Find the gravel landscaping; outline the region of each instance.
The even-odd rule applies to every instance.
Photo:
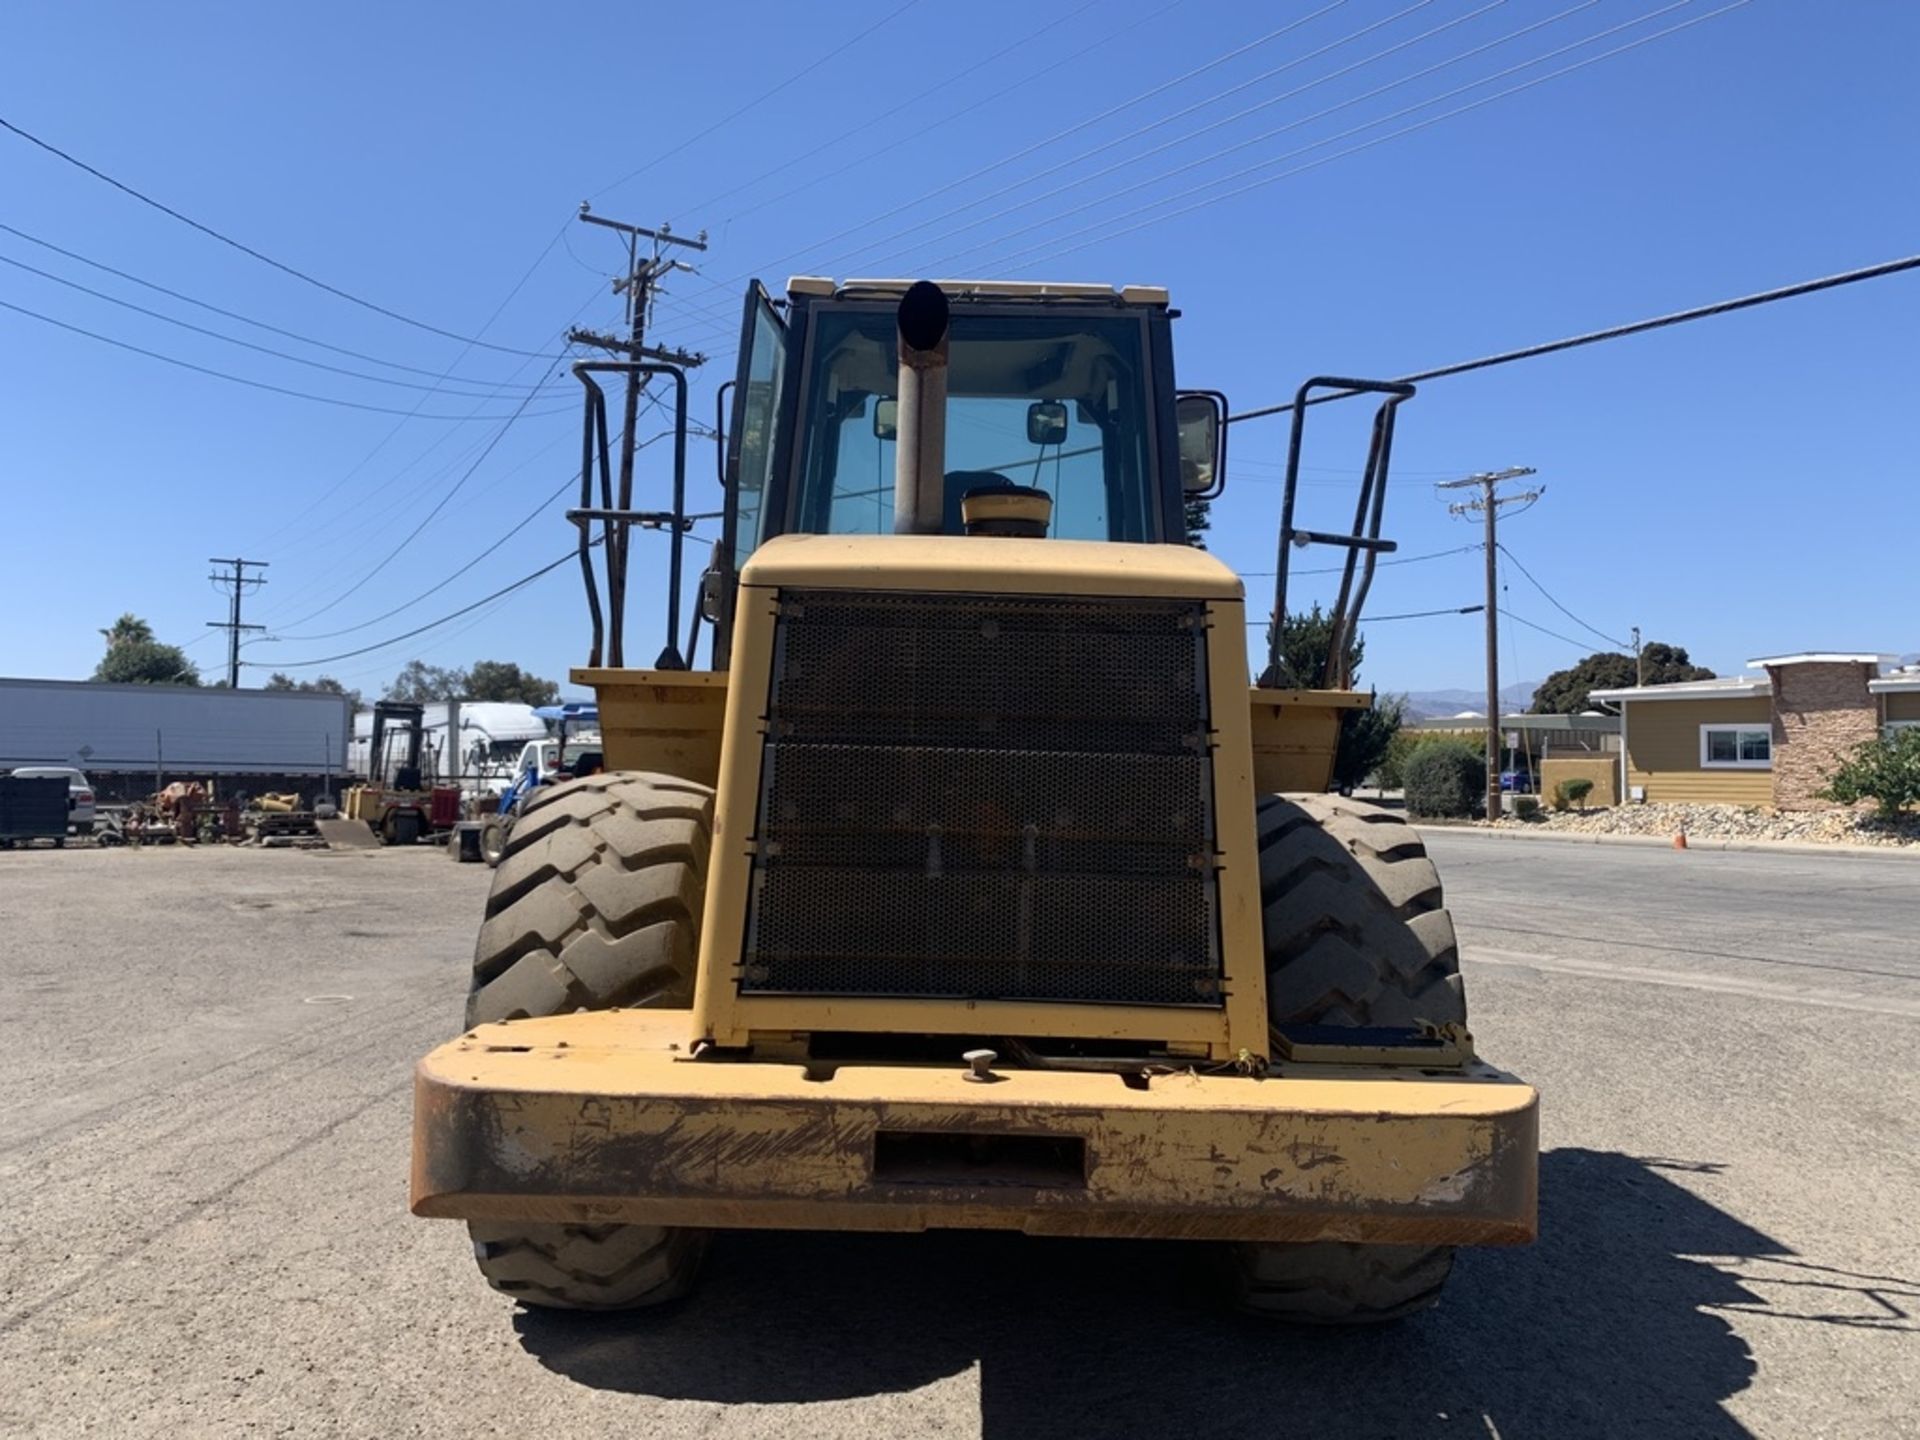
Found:
[[[1539,830],[1668,838],[1682,832],[1694,839],[1820,843],[1920,848],[1920,815],[1910,815],[1891,823],[1877,820],[1867,813],[1843,809],[1782,812],[1730,805],[1642,804],[1559,813],[1545,806],[1537,819],[1523,821],[1509,817],[1478,827],[1508,830]]]

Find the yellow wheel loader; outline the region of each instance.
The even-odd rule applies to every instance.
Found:
[[[577,525],[593,635],[578,682],[597,691],[607,772],[541,790],[512,829],[479,930],[465,1031],[417,1068],[412,1187],[415,1214],[466,1220],[483,1276],[526,1305],[595,1309],[647,1307],[687,1292],[712,1230],[1009,1228],[1037,1235],[1175,1238],[1221,1266],[1246,1309],[1306,1321],[1387,1320],[1433,1302],[1459,1244],[1522,1244],[1535,1234],[1536,1092],[1473,1053],[1450,917],[1418,836],[1396,815],[1326,793],[1343,712],[1364,704],[1341,665],[1377,559],[1395,412],[1412,387],[1327,378],[1303,386],[1294,409],[1273,615],[1283,615],[1290,549],[1329,544],[1346,552],[1326,672],[1292,674],[1272,626],[1264,669],[1251,684],[1242,582],[1187,538],[1186,505],[1216,495],[1225,476],[1225,397],[1175,390],[1167,292],[1137,286],[798,280],[781,303],[751,288],[722,452],[725,526],[679,650],[687,389],[674,367],[634,361],[578,364],[587,410]],[[1307,403],[1358,392],[1379,402],[1351,531],[1300,530],[1293,505]],[[635,511],[629,471],[612,476],[601,373],[671,381],[678,399],[673,511]],[[651,669],[624,663],[626,534],[635,523],[669,529],[667,645]],[[712,663],[691,666],[705,620]]]

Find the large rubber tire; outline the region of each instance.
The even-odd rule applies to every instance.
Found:
[[[1443,902],[1439,877],[1416,832],[1398,814],[1336,795],[1265,796],[1256,806],[1270,1020],[1277,1024],[1371,1025],[1466,1024],[1466,1008],[1454,928]],[[1303,1323],[1348,1324],[1393,1320],[1436,1303],[1452,1266],[1452,1248],[1319,1242],[1304,1244],[1244,1244],[1233,1247],[1233,1279],[1240,1307],[1255,1314]]]
[[[467,1024],[615,1007],[685,1008],[691,1005],[712,823],[712,790],[664,775],[611,772],[541,788],[515,817],[497,867],[476,947]],[[638,1225],[571,1225],[476,1222],[469,1225],[476,1261],[488,1284],[528,1306],[619,1311],[662,1304],[686,1295],[697,1275],[707,1242],[706,1230]]]

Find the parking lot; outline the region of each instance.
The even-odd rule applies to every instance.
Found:
[[[1530,1249],[1467,1253],[1440,1310],[1379,1332],[1322,1332],[1253,1327],[1213,1311],[1193,1248],[968,1234],[915,1237],[743,1234],[721,1237],[702,1292],[674,1314],[613,1320],[523,1313],[478,1280],[460,1227],[406,1215],[410,1062],[458,1026],[469,947],[488,873],[433,851],[88,850],[0,854],[0,1432],[15,1434],[546,1435],[1228,1437],[1300,1432],[1339,1437],[1920,1436],[1920,943],[1920,864],[1914,860],[1660,851],[1445,834],[1431,837],[1461,929],[1479,1048],[1543,1089],[1542,1240]]]

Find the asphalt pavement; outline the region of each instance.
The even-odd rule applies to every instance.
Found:
[[[1460,926],[1479,1049],[1543,1088],[1542,1240],[1526,1249],[1466,1253],[1439,1310],[1378,1332],[1306,1331],[1250,1325],[1215,1312],[1199,1247],[961,1235],[723,1235],[700,1294],[671,1314],[613,1319],[525,1313],[478,1281],[460,1226],[406,1215],[410,1063],[456,1029],[485,872],[435,852],[52,851],[0,854],[0,1433],[27,1435],[481,1435],[1111,1437],[1789,1437],[1920,1437],[1920,861],[1574,847],[1446,833],[1431,836]]]

